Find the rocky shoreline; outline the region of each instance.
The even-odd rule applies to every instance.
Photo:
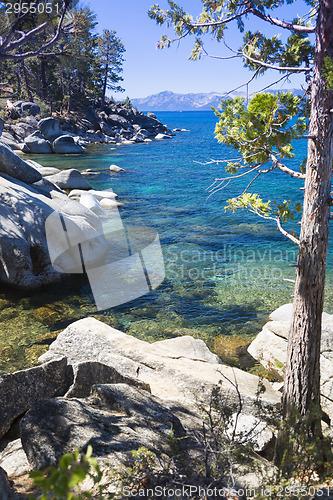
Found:
[[[213,391],[218,387],[231,409],[240,396],[242,403],[241,414],[235,413],[236,425],[235,432],[253,442],[258,459],[269,465],[265,458],[271,454],[276,432],[265,420],[271,412],[280,408],[281,384],[273,383],[238,369],[226,365],[208,349],[204,342],[187,335],[150,344],[119,331],[93,318],[88,317],[70,324],[50,346],[48,351],[39,358],[40,366],[2,376],[0,380],[0,490],[6,484],[12,496],[7,498],[28,498],[14,493],[22,482],[29,483],[28,475],[31,470],[55,465],[62,454],[78,449],[83,453],[90,443],[101,468],[125,466],[132,450],[143,447],[160,457],[172,457],[171,438],[180,440],[182,446],[194,446],[187,439],[201,428],[203,415],[199,409],[201,404],[207,408]],[[249,352],[258,357],[258,343],[267,350],[272,346],[270,335],[263,339],[263,332],[274,330],[274,325],[287,323],[290,319],[290,303],[273,312],[263,330],[249,348]],[[235,470],[235,488],[255,488],[260,486],[260,478],[243,468]],[[326,364],[326,377],[333,378],[332,365]],[[325,405],[328,419],[333,419],[332,407]],[[266,409],[258,414],[258,390],[260,386],[260,407]],[[332,398],[332,392],[328,395],[325,381],[323,398]],[[326,325],[332,325],[332,319],[325,315]],[[326,346],[327,354],[333,352]],[[272,354],[271,365],[276,360]],[[263,364],[267,366],[267,355]],[[320,498],[332,498],[324,495]]]
[[[37,119],[40,115],[40,107],[36,104],[17,101],[11,104],[8,100],[6,110],[8,118],[6,123],[2,123],[3,131],[1,141],[16,151],[31,154],[78,154],[84,152],[84,148],[90,144],[129,144],[150,142],[154,139],[160,140],[173,137],[174,133],[159,121],[153,113],[144,114],[131,107],[127,107],[121,104],[112,103],[106,104],[98,103],[93,107],[88,108],[84,114],[72,113],[66,118],[60,116]]]
[[[73,323],[62,332],[39,360],[42,364],[36,367],[0,377],[0,465],[14,482],[32,470],[54,465],[62,454],[77,448],[83,452],[90,443],[102,467],[111,462],[113,466],[125,464],[130,451],[143,446],[158,455],[171,456],[170,437],[183,438],[202,425],[197,403],[207,404],[213,388],[219,386],[231,405],[240,392],[244,406],[239,432],[251,432],[252,427],[256,429],[252,436],[258,451],[263,452],[272,444],[273,434],[256,416],[257,392],[260,381],[258,377],[223,364],[217,356],[210,352],[205,343],[190,336],[185,336],[149,344],[106,325],[93,318],[87,318]],[[263,405],[268,408],[277,406],[281,395],[264,379]],[[243,472],[238,478],[239,484],[253,484],[253,477]]]

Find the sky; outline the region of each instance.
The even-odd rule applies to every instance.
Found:
[[[219,92],[224,93],[248,81],[253,74],[244,67],[241,59],[221,60],[206,57],[198,61],[188,61],[194,41],[193,37],[188,37],[174,44],[168,49],[158,50],[156,44],[164,33],[172,36],[172,31],[163,26],[159,26],[147,16],[147,11],[158,0],[81,0],[79,6],[90,6],[97,15],[98,31],[105,29],[115,30],[126,48],[122,85],[125,90],[124,94],[113,94],[116,99],[121,99],[127,95],[131,98],[140,98],[167,90],[179,93]],[[282,77],[280,73],[271,70],[263,77],[259,78],[250,84],[249,91],[254,92]],[[247,28],[253,31],[262,29],[270,35],[281,33],[282,37],[286,35],[286,30],[273,27],[267,29],[267,24],[257,19],[251,19]],[[278,12],[276,17],[291,19],[297,15],[305,12],[303,3],[299,1],[292,6],[286,5],[283,12]],[[226,33],[226,41],[233,49],[238,49],[242,41],[236,25],[232,23]],[[222,43],[218,43],[209,36],[206,40],[206,47],[212,55],[225,56],[230,55]],[[178,3],[186,10],[194,15],[200,14],[202,4],[201,0],[179,0]],[[273,88],[299,88],[304,82],[304,76],[295,74],[290,82],[279,83]],[[167,0],[160,0],[159,4],[161,8],[168,8]],[[246,90],[246,86],[239,90]]]

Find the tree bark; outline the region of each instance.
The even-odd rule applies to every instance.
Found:
[[[104,80],[102,94],[102,98],[103,104],[105,101],[105,97],[107,88],[107,84],[109,68],[108,62],[106,62],[106,65],[104,73]],[[107,57],[108,59],[108,56]]]
[[[21,62],[21,66],[24,82],[25,82],[25,86],[27,98],[29,102],[33,102],[32,94],[31,93],[29,83],[28,76],[24,60]]]
[[[331,192],[333,149],[333,92],[327,88],[327,84],[323,70],[326,56],[333,59],[333,3],[329,0],[320,0],[317,20],[314,69],[311,96],[311,111],[309,129],[309,135],[315,139],[309,139],[302,222],[295,283],[292,319],[288,345],[288,361],[286,367],[283,397],[283,413],[286,418],[295,410],[299,416],[307,421],[306,433],[309,439],[321,436],[320,397],[320,365],[321,321],[323,309],[326,261],[328,244]]]

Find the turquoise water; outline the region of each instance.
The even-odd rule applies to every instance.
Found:
[[[44,165],[62,168],[95,169],[100,173],[87,179],[95,189],[113,188],[125,206],[120,210],[123,221],[129,224],[141,224],[155,228],[159,233],[165,261],[166,279],[159,289],[130,303],[99,314],[101,319],[129,333],[150,341],[189,333],[204,340],[218,352],[220,338],[240,337],[249,341],[258,333],[273,309],[292,300],[293,285],[285,279],[293,279],[297,247],[280,234],[273,222],[268,222],[246,212],[229,213],[224,210],[226,200],[242,192],[250,178],[236,180],[207,200],[207,189],[216,178],[224,176],[223,165],[201,164],[214,159],[235,158],[235,152],[218,143],[214,137],[215,115],[211,112],[158,113],[158,118],[172,128],[187,128],[190,132],[178,132],[173,139],[148,143],[114,147],[101,145],[91,147],[85,155],[70,157],[52,155],[33,157]],[[1,345],[4,350],[2,370],[21,367],[33,362],[52,340],[58,331],[70,322],[90,314],[97,314],[89,285],[83,278],[78,276],[61,285],[24,296],[4,289],[1,297],[10,301],[0,313]],[[301,181],[278,172],[264,176],[255,185],[253,191],[261,193],[264,200],[271,199],[281,202],[285,200],[302,201]],[[331,249],[328,265],[326,299],[326,310],[333,313],[333,270]],[[306,141],[297,141],[295,146],[298,157],[302,159],[306,151]],[[106,170],[110,164],[117,164],[127,170],[117,175]],[[290,166],[297,168],[298,161],[289,161]]]

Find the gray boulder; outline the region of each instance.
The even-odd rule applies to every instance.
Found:
[[[4,128],[4,119],[3,121],[0,117],[0,137],[2,133]]]
[[[115,134],[115,133],[111,126],[106,123],[107,122],[102,121],[100,124],[100,128],[103,133],[104,134],[108,136],[112,136],[112,138]]]
[[[22,102],[21,107],[22,112],[25,114],[33,116],[40,114],[40,108],[37,104],[30,102]]]
[[[189,408],[193,407],[197,399],[209,395],[214,387],[222,382],[222,389],[230,399],[237,397],[237,392],[234,384],[236,379],[240,393],[244,398],[244,405],[253,413],[256,399],[259,380],[256,376],[222,364],[218,358],[212,354],[204,343],[189,337],[185,337],[171,341],[163,341],[153,344],[140,340],[104,324],[93,318],[86,318],[72,324],[64,330],[50,346],[49,351],[39,358],[42,363],[60,355],[67,356],[69,365],[88,361],[99,362],[114,368],[123,376],[138,380],[150,385],[152,394],[166,400],[171,400],[180,405],[185,405]],[[281,394],[273,390],[269,382],[264,380],[266,390],[262,397],[264,404],[276,405],[280,400]]]
[[[63,192],[55,191],[54,184],[44,185],[48,181],[43,178],[43,186],[27,185],[3,174],[0,178],[0,282],[23,289],[34,289],[46,284],[54,283],[60,280],[61,274],[51,266],[49,250],[46,238],[45,225],[47,218],[52,214],[61,214],[68,224],[74,224],[75,230],[79,234],[83,233],[87,239],[94,238],[93,251],[97,258],[102,258],[106,251],[106,243],[102,233],[100,222],[97,216],[77,202],[70,200]]]
[[[272,320],[265,324],[262,330],[248,348],[248,352],[266,368],[278,374],[282,378],[284,374],[285,367],[287,360],[287,348],[289,332],[292,314],[292,304],[284,304],[269,315]],[[321,366],[321,401],[323,409],[333,421],[333,316],[324,312],[322,316]]]
[[[156,140],[171,139],[172,137],[173,136],[161,133],[158,133],[155,137]]]
[[[52,150],[50,145],[48,141],[46,141],[40,133],[35,133],[31,135],[30,135],[24,139],[24,141],[28,148],[31,153],[36,154],[51,154]]]
[[[12,498],[13,492],[12,488],[11,488],[9,480],[7,475],[5,471],[0,467],[0,496],[1,500],[9,500]]]
[[[51,117],[40,120],[38,123],[38,127],[43,136],[46,140],[53,141],[58,137],[64,134],[63,133],[63,132],[60,126],[60,125],[59,121],[54,118]]]
[[[3,143],[8,146],[13,150],[20,150],[20,144],[13,136],[13,135],[6,131],[4,131],[1,136],[0,138],[0,142]]]
[[[131,125],[130,121],[125,118],[125,117],[118,115],[114,114],[110,114],[107,118],[107,123],[112,126],[121,127],[121,128],[126,129],[132,128]]]
[[[53,175],[58,173],[62,171],[61,170],[57,168],[53,167],[45,167],[33,160],[26,160],[27,164],[28,163],[40,173],[43,177]]]
[[[76,154],[81,153],[85,151],[84,148],[75,142],[73,137],[68,135],[61,135],[61,136],[57,138],[53,141],[52,148],[55,154]]]
[[[1,466],[5,471],[8,475],[21,476],[22,474],[30,472],[31,467],[28,461],[25,453],[22,446],[21,439],[20,438],[10,441],[5,448],[0,450],[0,462]]]
[[[72,385],[64,396],[68,398],[81,398],[88,397],[90,394],[92,386],[96,384],[115,384],[122,383],[143,389],[150,392],[150,388],[149,385],[143,383],[136,379],[130,377],[126,377],[122,375],[113,367],[97,362],[84,362],[73,366],[73,372],[74,376]]]
[[[36,403],[39,399],[64,394],[66,390],[65,384],[67,363],[66,358],[62,358],[37,367],[20,371],[0,377],[0,438],[10,429],[12,423],[16,418],[24,413]]]
[[[30,165],[13,152],[9,147],[5,145],[0,143],[0,172],[8,175],[27,184],[31,184],[41,179],[42,177],[40,173]]]
[[[78,189],[87,190],[92,189],[90,185],[79,171],[75,169],[69,169],[60,172],[56,174],[48,176],[48,180],[56,185],[61,189],[67,190]]]
[[[143,446],[158,454],[172,454],[171,443],[170,439],[172,434],[176,437],[184,437],[185,431],[177,418],[156,398],[143,391],[123,384],[97,385],[92,389],[91,397],[82,399],[69,399],[61,398],[40,400],[22,419],[20,426],[22,445],[30,463],[34,468],[39,469],[52,465],[56,465],[60,456],[67,452],[72,452],[76,449],[84,452],[89,444],[93,447],[95,456],[102,456],[118,464],[127,460],[129,452]]]
[[[23,140],[34,132],[34,127],[24,122],[20,122],[16,125],[12,125],[11,128],[12,130],[19,139]]]
[[[34,129],[38,129],[38,121],[35,117],[31,116],[25,116],[27,117],[23,117],[21,121],[27,123],[33,127]]]

